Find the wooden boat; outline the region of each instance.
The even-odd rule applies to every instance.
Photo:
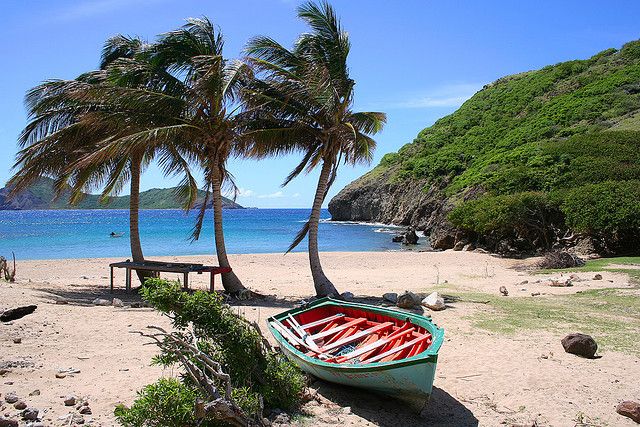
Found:
[[[305,371],[323,380],[358,387],[393,396],[409,403],[417,409],[421,409],[428,401],[431,393],[439,350],[444,338],[444,331],[424,316],[370,305],[323,298],[301,307],[284,312],[268,319],[268,327],[287,357]]]

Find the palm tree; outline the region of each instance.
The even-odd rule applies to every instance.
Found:
[[[318,228],[322,205],[341,163],[355,164],[361,162],[370,163],[376,142],[369,136],[381,131],[386,121],[386,114],[377,112],[352,112],[355,82],[350,78],[347,61],[350,45],[348,35],[342,28],[333,8],[326,2],[308,2],[298,7],[298,16],[311,27],[311,32],[302,34],[290,51],[269,37],[258,37],[251,40],[246,49],[249,62],[261,78],[256,78],[242,92],[246,109],[254,114],[244,137],[251,141],[250,155],[259,158],[299,151],[304,153],[302,160],[284,181],[283,186],[304,171],[308,172],[320,166],[320,174],[309,220],[298,234],[287,252],[292,251],[308,234],[308,253],[315,289],[318,296],[337,295],[336,288],[323,272],[318,251]]]
[[[21,150],[18,154],[15,166],[18,170],[10,182],[14,194],[27,188],[42,176],[54,177],[56,181],[56,192],[59,197],[71,186],[70,203],[79,202],[82,192],[103,188],[101,200],[106,203],[110,196],[118,194],[129,180],[130,186],[130,247],[133,260],[137,262],[145,261],[139,235],[139,204],[140,178],[143,170],[156,156],[168,174],[185,173],[180,189],[187,206],[195,201],[197,186],[186,161],[174,146],[160,143],[140,145],[129,151],[114,150],[122,140],[144,131],[146,122],[138,120],[144,112],[139,110],[136,104],[123,102],[122,93],[127,93],[131,99],[131,91],[144,92],[142,80],[122,87],[108,72],[110,64],[122,58],[130,58],[142,51],[144,45],[140,40],[117,36],[107,41],[102,57],[101,70],[86,73],[71,81],[48,81],[30,90],[27,95],[26,102],[31,119],[20,137]],[[145,272],[137,272],[142,283],[149,274]]]
[[[191,18],[180,29],[161,35],[156,42],[130,58],[122,55],[111,62],[107,67],[110,78],[117,82],[118,87],[131,86],[129,90],[120,92],[117,100],[112,100],[137,111],[130,118],[144,125],[142,131],[125,136],[106,145],[104,149],[92,155],[91,162],[124,154],[138,152],[148,145],[174,147],[187,161],[197,163],[204,175],[205,196],[201,203],[193,234],[194,239],[199,238],[207,207],[213,203],[215,243],[219,266],[230,267],[225,245],[223,227],[222,191],[226,186],[235,191],[233,180],[225,165],[230,157],[240,155],[242,148],[241,134],[244,118],[236,102],[238,90],[251,75],[249,67],[241,62],[226,60],[223,56],[223,37],[207,18],[197,19]],[[235,273],[231,272],[222,275],[223,286],[229,293],[240,293],[246,290]],[[129,52],[133,49],[118,45],[117,52]],[[137,82],[144,82],[144,90],[140,90]]]

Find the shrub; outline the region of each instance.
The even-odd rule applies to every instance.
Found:
[[[568,191],[562,194],[561,210],[565,214],[567,225],[577,231],[591,234],[606,233],[618,233],[630,230],[638,230],[640,226],[640,180],[632,180],[630,181],[608,181],[596,184],[589,184]]]
[[[221,365],[223,371],[230,375],[235,398],[244,411],[254,415],[261,396],[266,407],[288,409],[294,408],[298,404],[305,383],[304,377],[298,369],[281,355],[265,345],[264,339],[257,329],[245,319],[232,311],[231,307],[223,303],[222,298],[218,294],[200,291],[190,294],[182,291],[178,283],[159,279],[148,279],[141,290],[144,299],[154,307],[171,317],[174,328],[184,332],[191,326],[198,341],[198,347]],[[177,362],[174,356],[164,352],[157,360],[158,363],[171,364]]]
[[[584,260],[576,256],[563,251],[552,251],[545,254],[542,260],[538,263],[538,267],[544,269],[560,269],[577,267],[584,266],[585,264]]]
[[[454,225],[483,234],[494,232],[503,233],[530,227],[538,228],[544,223],[552,208],[545,194],[537,192],[524,192],[515,194],[494,196],[488,195],[483,196],[478,199],[466,201],[455,207],[449,215],[449,219]]]
[[[155,383],[148,385],[138,392],[138,397],[130,408],[120,404],[115,410],[115,415],[120,424],[126,427],[175,427],[194,426],[198,425],[194,415],[194,409],[198,395],[197,391],[174,378],[161,378]],[[213,426],[214,424],[204,422],[201,426]]]

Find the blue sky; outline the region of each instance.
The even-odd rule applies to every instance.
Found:
[[[640,1],[606,1],[443,1],[333,0],[334,5],[351,37],[350,70],[356,82],[356,109],[382,111],[388,113],[388,125],[379,137],[374,164],[384,155],[411,141],[419,131],[455,109],[483,85],[504,76],[575,58],[586,58],[606,48],[619,47],[626,42],[640,37]],[[306,27],[295,17],[296,0],[179,1],[169,0],[4,0],[0,26],[0,74],[0,184],[9,178],[16,149],[17,136],[27,121],[22,101],[26,90],[44,80],[54,78],[68,79],[97,66],[101,47],[105,39],[117,33],[140,36],[147,39],[181,25],[185,17],[206,15],[221,27],[226,39],[226,56],[238,57],[245,42],[253,35],[268,35],[289,46]],[[297,162],[297,156],[258,162],[234,160],[229,166],[241,190],[238,201],[245,206],[272,207],[310,207],[317,176],[313,173],[296,180],[283,189],[279,184]],[[330,196],[370,169],[372,166],[342,167]],[[178,180],[165,178],[152,167],[142,178],[142,189],[173,186]]]

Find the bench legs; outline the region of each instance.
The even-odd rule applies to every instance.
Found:
[[[110,293],[113,293],[114,285],[114,267],[110,267]]]
[[[188,290],[188,274],[186,271],[184,274],[183,272],[184,280],[183,287],[185,291]]]
[[[215,276],[214,272],[210,272],[210,292],[214,292],[214,278]]]
[[[128,294],[131,290],[131,283],[132,275],[131,271],[133,271],[129,268],[127,268],[126,271],[126,291]]]

